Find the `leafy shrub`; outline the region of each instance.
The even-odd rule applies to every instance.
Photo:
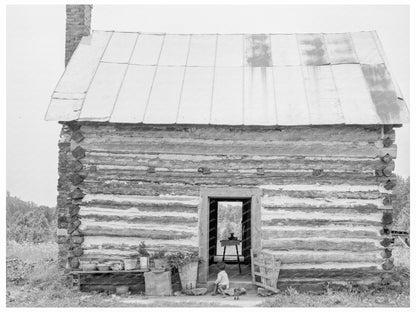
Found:
[[[28,279],[34,268],[34,264],[33,263],[29,263],[17,258],[8,258],[6,259],[7,277],[7,282],[9,282],[17,285]]]
[[[397,184],[393,191],[393,195],[394,195],[392,204],[393,208],[393,228],[400,230],[404,230],[409,231],[410,225],[410,178],[405,179],[397,175]]]
[[[198,252],[177,252],[169,254],[168,254],[167,258],[168,260],[168,264],[172,267],[177,269],[182,266],[190,263],[196,261],[200,261],[200,257],[198,256]]]
[[[53,240],[56,226],[55,213],[55,209],[44,206],[38,206],[32,202],[26,202],[16,197],[10,196],[10,192],[7,192],[6,199],[6,213],[7,235],[7,239],[20,243],[37,243],[51,241]]]

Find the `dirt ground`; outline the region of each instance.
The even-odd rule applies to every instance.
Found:
[[[222,298],[218,296],[214,297],[210,295],[196,296],[153,297],[140,295],[132,295],[118,296],[110,294],[81,292],[72,290],[68,287],[58,269],[56,261],[56,243],[36,245],[7,245],[7,264],[6,303],[7,307],[253,307],[257,306],[266,307],[410,307],[410,293],[408,284],[395,288],[387,288],[376,291],[372,290],[362,291],[355,289],[336,291],[329,289],[323,294],[312,294],[298,293],[294,288],[269,297],[258,297],[254,291],[248,294],[240,296],[240,300],[236,301],[231,297]],[[397,253],[402,257],[401,261],[408,264],[408,249]]]

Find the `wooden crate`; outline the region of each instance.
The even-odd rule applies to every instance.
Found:
[[[148,272],[144,273],[145,283],[145,294],[152,296],[172,296],[171,271],[166,271],[164,272]]]

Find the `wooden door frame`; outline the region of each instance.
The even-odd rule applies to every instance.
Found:
[[[198,209],[199,231],[199,257],[202,259],[199,265],[198,274],[198,283],[202,284],[206,284],[208,280],[209,260],[209,198],[219,198],[223,199],[230,198],[234,199],[243,198],[251,198],[251,206],[250,210],[251,218],[251,248],[257,250],[261,250],[261,197],[263,194],[263,190],[255,188],[200,188],[200,199]]]

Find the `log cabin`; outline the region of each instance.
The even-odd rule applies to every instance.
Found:
[[[391,73],[381,44],[376,32],[285,34],[177,34],[101,31],[90,31],[91,6],[67,5],[66,68],[53,93],[45,119],[59,122],[63,126],[59,140],[58,223],[59,260],[61,267],[77,269],[82,258],[103,261],[126,258],[136,251],[139,243],[144,240],[150,251],[198,251],[202,261],[199,266],[198,282],[207,283],[210,264],[217,253],[217,218],[219,202],[236,201],[242,204],[242,255],[245,263],[250,262],[250,249],[269,251],[281,260],[279,283],[283,285],[318,282],[374,281],[394,267],[391,256],[392,190],[395,186],[394,163],[397,153],[394,129],[408,122],[408,108]]]

